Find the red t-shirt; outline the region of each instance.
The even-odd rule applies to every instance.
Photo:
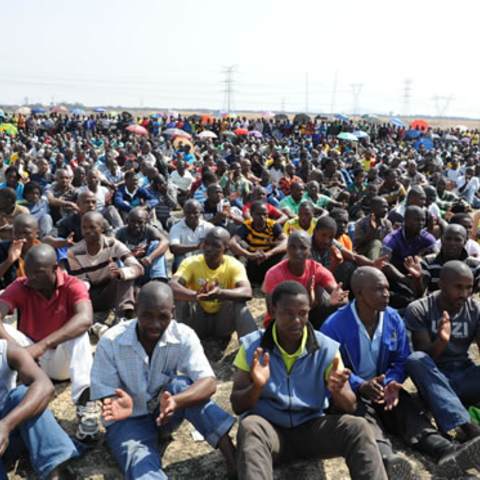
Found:
[[[272,205],[268,203],[265,203],[266,207],[267,207],[268,215],[269,218],[274,219],[278,218],[280,215],[280,213],[277,208]],[[253,203],[254,202],[250,202],[250,203],[245,204],[242,210],[242,213],[250,212],[251,207]]]
[[[21,277],[8,286],[0,297],[0,301],[6,303],[12,312],[16,307],[20,312],[21,316],[17,329],[36,342],[40,341],[66,324],[74,315],[75,305],[83,301],[91,302],[88,291],[84,282],[65,273],[57,267],[57,288],[49,300],[30,286],[27,277]]]
[[[307,259],[306,266],[304,274],[300,277],[293,275],[288,267],[288,259],[286,259],[269,269],[266,274],[264,284],[266,293],[272,292],[282,281],[293,280],[298,282],[308,289],[308,284],[313,275],[315,278],[315,282],[314,287],[321,286],[322,288],[326,288],[335,283],[334,275],[319,263],[311,259]],[[264,321],[264,326],[266,327],[271,318],[267,311]]]

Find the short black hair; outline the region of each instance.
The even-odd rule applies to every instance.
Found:
[[[15,190],[9,187],[5,187],[0,189],[0,199],[9,201],[14,204],[17,200],[17,195]]]
[[[32,191],[39,190],[41,194],[42,193],[42,189],[41,185],[33,181],[31,181],[26,184],[24,188],[23,196],[27,196],[29,194],[34,192]]]
[[[274,290],[272,296],[272,305],[274,306],[278,304],[282,297],[287,295],[292,296],[305,295],[309,298],[308,292],[302,284],[296,281],[292,280],[288,280],[280,283]]]
[[[319,218],[315,227],[315,232],[322,229],[331,230],[336,232],[337,230],[337,225],[335,221],[332,217],[328,216],[324,216]]]
[[[265,202],[261,201],[254,201],[250,208],[250,213],[253,214],[254,212],[255,211],[262,206],[266,205]]]

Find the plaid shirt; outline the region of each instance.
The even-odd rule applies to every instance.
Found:
[[[136,331],[137,319],[117,325],[103,336],[96,349],[91,376],[91,399],[96,400],[116,395],[114,390],[119,388],[125,391],[132,397],[134,404],[132,417],[140,416],[152,413],[158,408],[159,397],[163,392],[168,383],[181,372],[194,382],[205,377],[214,377],[213,371],[205,355],[199,339],[193,330],[189,327],[172,320],[161,338],[157,343],[150,359],[138,339]]]

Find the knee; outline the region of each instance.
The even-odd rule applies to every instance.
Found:
[[[363,439],[361,441],[366,441],[370,440],[374,442],[375,440],[373,432],[367,420],[364,418],[351,415],[343,415],[342,418],[346,430],[351,438]]]
[[[185,390],[190,386],[191,386],[193,382],[188,378],[184,376],[179,376],[174,378],[168,383],[168,384],[166,388],[167,391],[173,395],[175,395]]]
[[[237,438],[238,436],[238,443],[242,445],[251,445],[255,440],[258,440],[254,443],[258,443],[264,437],[261,433],[262,428],[255,415],[251,415],[253,416],[248,416],[241,420],[238,429]]]
[[[422,351],[418,351],[413,353],[407,358],[406,363],[406,369],[410,374],[426,367],[430,368],[434,362],[429,355]]]

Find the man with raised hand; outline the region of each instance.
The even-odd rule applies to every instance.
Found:
[[[150,282],[141,289],[138,299],[136,319],[116,325],[104,335],[97,346],[92,373],[92,399],[103,401],[103,417],[107,433],[107,441],[126,479],[166,479],[158,449],[158,435],[178,428],[184,418],[192,423],[211,446],[220,450],[226,458],[228,475],[233,478],[235,473],[235,450],[228,433],[236,420],[210,400],[216,389],[215,377],[198,338],[192,329],[174,320],[175,307],[171,287],[158,282]]]
[[[427,417],[420,413],[411,397],[403,388],[403,383],[407,377],[406,363],[410,350],[403,321],[395,310],[387,306],[390,296],[388,280],[380,270],[369,267],[361,267],[352,276],[352,289],[356,299],[345,307],[333,314],[324,324],[321,331],[326,335],[340,343],[342,355],[348,368],[353,372],[350,378],[350,384],[357,395],[358,403],[357,414],[366,418],[374,433],[389,477],[393,479],[412,478],[412,468],[408,461],[393,453],[392,446],[387,433],[401,437],[407,445],[434,457],[442,471],[453,475],[463,473],[474,464],[465,465],[461,460],[462,455],[474,453],[480,446],[480,441],[475,440],[458,449],[434,429]]]
[[[325,415],[324,410],[328,403],[328,397],[341,411],[352,414],[356,409],[356,398],[348,383],[350,371],[344,368],[339,351],[339,344],[314,329],[308,321],[310,302],[308,291],[299,283],[294,281],[285,281],[276,287],[272,296],[272,321],[267,329],[252,333],[241,339],[241,347],[234,362],[236,369],[231,397],[231,401],[234,412],[242,416],[238,433],[237,471],[240,480],[273,479],[273,464],[297,458],[344,456],[353,479],[378,480],[387,478],[380,454],[372,432],[364,419],[348,415]]]

